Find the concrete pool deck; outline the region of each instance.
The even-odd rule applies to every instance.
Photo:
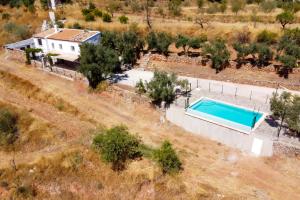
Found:
[[[278,141],[277,134],[277,127],[274,121],[266,119],[262,122],[258,128],[249,135],[205,121],[199,119],[185,114],[185,103],[186,97],[179,97],[166,111],[166,118],[171,122],[194,134],[204,136],[219,142],[257,156],[271,156],[273,153],[273,144],[283,143],[285,145],[300,147],[300,142],[296,139],[290,138],[281,134],[281,135]],[[288,91],[294,94],[300,95],[300,91],[293,91],[282,89],[283,88],[278,89],[242,84],[189,77],[179,76],[178,79],[187,79],[191,84],[192,91],[189,100],[190,103],[195,101],[202,97],[206,97],[222,101],[267,113],[270,113],[270,109],[269,100],[273,93],[276,92]],[[126,76],[120,78],[116,82],[134,87],[139,80],[150,81],[153,76],[153,72],[139,69],[135,69],[125,72]]]
[[[171,122],[181,127],[190,132],[204,136],[222,143],[227,145],[231,147],[237,148],[245,152],[259,156],[271,156],[273,153],[273,141],[276,136],[277,128],[268,124],[267,121],[263,121],[258,128],[249,134],[247,134],[222,126],[185,114],[185,108],[184,110],[186,97],[181,97],[174,102],[166,111],[166,118]],[[226,95],[218,93],[211,92],[201,89],[199,90],[192,90],[190,98],[190,102],[196,101],[198,99],[202,97],[206,97],[219,100],[237,105],[246,107],[250,109],[254,107],[258,108],[262,111],[268,113],[269,111],[269,106],[265,103],[260,102],[241,97],[235,97],[231,95]],[[262,143],[256,148],[255,146],[257,142]]]

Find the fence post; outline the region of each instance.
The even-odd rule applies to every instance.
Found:
[[[199,88],[198,82],[198,78],[197,81],[197,88]]]
[[[190,93],[192,90],[192,84],[190,82]]]
[[[251,89],[250,96],[250,101],[252,98],[252,91]]]
[[[267,104],[269,97],[269,96],[267,95],[265,104],[266,102]]]
[[[209,81],[209,93],[211,90],[211,83]]]
[[[222,86],[222,90],[221,94],[223,94],[223,83]]]
[[[235,98],[237,95],[237,86],[235,92]]]

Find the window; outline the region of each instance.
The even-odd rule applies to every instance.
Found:
[[[59,48],[62,49],[63,49],[62,46],[62,44],[59,44]]]
[[[75,51],[75,47],[73,46],[71,46],[71,51]]]
[[[38,43],[41,47],[42,45],[42,40],[40,39],[38,39]]]
[[[52,45],[52,49],[56,48],[55,47],[53,42]]]

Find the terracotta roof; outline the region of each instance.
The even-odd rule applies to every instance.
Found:
[[[34,35],[34,37],[42,37],[50,39],[59,40],[69,41],[76,42],[82,42],[89,38],[90,37],[100,32],[96,31],[89,31],[77,29],[59,29],[59,32],[55,33],[55,29],[50,29],[48,30],[38,34]]]
[[[33,35],[33,37],[44,38],[50,35],[55,33],[55,29],[53,28],[51,29],[49,29],[47,30]]]

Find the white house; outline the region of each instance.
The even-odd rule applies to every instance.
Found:
[[[99,42],[100,38],[100,31],[92,31],[76,29],[66,29],[64,28],[60,29],[55,27],[34,35],[33,34],[33,39],[35,48],[39,48],[43,50],[43,54],[56,54],[55,58],[72,62],[78,59],[80,54],[80,45],[86,42],[95,44]]]

